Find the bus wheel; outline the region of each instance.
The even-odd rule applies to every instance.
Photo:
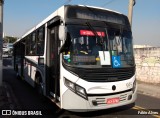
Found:
[[[21,78],[19,74],[18,73],[17,71],[16,77],[19,81]]]
[[[40,76],[37,76],[35,82],[35,88],[38,93],[38,94],[43,95],[43,85],[42,80]]]

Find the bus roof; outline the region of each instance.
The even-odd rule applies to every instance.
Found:
[[[101,7],[92,6],[86,5],[77,5],[79,6],[92,8],[98,9],[105,10],[112,12],[118,13],[119,14],[123,14],[121,13],[120,12],[109,9],[108,9]]]
[[[63,18],[64,18],[64,7],[69,6],[76,6],[85,7],[99,9],[108,11],[123,15],[122,13],[108,9],[107,9],[100,7],[93,6],[83,5],[65,5],[63,6],[62,6],[55,11],[46,18],[41,22],[40,23],[36,25],[23,35],[22,36],[22,37],[18,39],[18,40],[13,43],[14,44],[15,44],[21,40],[22,39],[29,34],[43,25],[53,18],[58,15],[59,16]]]

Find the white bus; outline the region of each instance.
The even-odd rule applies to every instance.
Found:
[[[136,99],[136,91],[137,91],[135,75],[135,64],[133,52],[133,44],[131,28],[127,17],[121,13],[106,9],[97,7],[78,5],[64,5],[57,10],[40,23],[25,34],[18,40],[14,44],[14,68],[18,75],[28,82],[31,85],[36,88],[39,93],[49,98],[57,104],[60,108],[73,111],[78,110],[87,111],[94,110],[105,109],[127,105],[134,103]]]

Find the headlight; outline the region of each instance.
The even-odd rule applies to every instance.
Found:
[[[76,84],[65,78],[64,77],[65,81],[65,85],[71,90],[75,93],[82,97],[86,99],[88,99],[86,93],[85,89],[82,87]]]
[[[78,85],[75,86],[76,90],[76,93],[82,97],[86,99],[87,99],[86,94],[86,93],[85,89]]]
[[[75,91],[75,84],[72,82],[65,78],[65,85],[72,90]]]

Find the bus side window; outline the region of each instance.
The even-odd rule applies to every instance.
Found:
[[[43,27],[37,31],[37,55],[43,55],[44,51],[44,35],[45,31],[44,33],[44,27]]]
[[[26,46],[26,50],[25,55],[30,55],[30,35],[28,35],[25,39]]]
[[[36,53],[36,36],[35,31],[32,35],[31,40],[31,44],[30,55],[35,55]]]

